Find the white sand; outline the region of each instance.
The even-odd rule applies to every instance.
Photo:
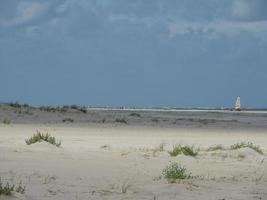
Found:
[[[0,176],[3,182],[8,181],[14,183],[21,181],[26,185],[26,194],[16,194],[12,197],[0,196],[0,200],[11,199],[44,200],[49,199],[61,200],[110,199],[147,199],[151,200],[156,199],[162,200],[173,199],[189,200],[193,199],[214,200],[239,200],[267,199],[267,165],[266,161],[267,133],[264,129],[245,129],[217,128],[187,128],[167,127],[163,128],[150,126],[110,125],[85,125],[27,124],[12,124],[8,125],[0,124]],[[163,179],[158,179],[164,168],[171,162],[180,162],[195,178],[172,184]],[[250,149],[231,150],[207,152],[206,149],[212,145],[219,144],[226,146],[243,141],[250,141],[263,147],[265,155],[261,155]],[[34,134],[37,129],[43,132],[48,132],[62,141],[62,147],[58,148],[46,143],[40,143],[28,146],[24,140]],[[175,144],[185,144],[194,145],[202,150],[196,158],[182,155],[175,157],[170,157],[167,151]],[[153,148],[157,147],[163,142],[167,144],[164,152],[153,152]],[[126,187],[127,192],[123,193],[121,189]]]

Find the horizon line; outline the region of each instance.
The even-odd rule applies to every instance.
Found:
[[[231,111],[235,110],[234,107],[228,107],[220,106],[222,107],[216,106],[180,106],[182,107],[176,106],[107,106],[92,106],[77,104],[61,104],[54,105],[46,104],[34,105],[26,103],[20,103],[16,102],[0,102],[0,105],[8,105],[12,107],[17,107],[15,106],[22,107],[31,107],[35,108],[46,107],[70,107],[68,108],[75,107],[81,107],[89,109],[103,109],[124,110],[152,110],[150,109],[157,110],[220,110]],[[267,106],[266,108],[262,107],[263,108],[257,107],[244,107],[240,110],[247,111],[251,111],[255,110],[256,111],[258,110],[267,111]]]

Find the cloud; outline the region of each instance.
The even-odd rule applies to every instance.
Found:
[[[249,4],[249,2],[242,0],[236,0],[234,3],[233,10],[232,12],[233,16],[237,17],[238,18],[245,18],[250,16],[251,12],[251,8]]]
[[[267,5],[267,1],[265,0],[234,0],[232,10],[232,17],[233,15],[234,19],[248,21],[253,21],[266,20],[267,18],[267,11],[266,13]]]
[[[48,9],[48,5],[50,4],[44,3],[40,3],[34,2],[28,3],[22,2],[18,5],[17,12],[17,16],[14,21],[14,22],[18,24],[22,23],[27,22],[36,18],[40,16],[45,13]]]
[[[0,28],[20,26],[21,34],[39,32],[40,34],[53,33],[58,33],[68,35],[72,35],[76,37],[87,38],[107,31],[112,33],[113,31],[119,34],[128,34],[130,30],[134,31],[143,30],[160,33],[160,30],[165,33],[167,27],[170,38],[174,37],[179,34],[197,34],[204,35],[208,37],[215,37],[219,34],[231,36],[236,35],[242,32],[259,33],[266,33],[267,12],[264,11],[267,6],[267,0],[206,0],[205,2],[192,0],[168,0],[164,1],[158,0],[138,0],[134,1],[130,0],[103,0],[99,1],[95,0],[48,0],[46,1],[34,0],[17,1],[14,4],[7,0],[9,7],[13,8],[14,12],[11,17],[6,11],[6,17],[1,16],[1,2],[0,5]],[[2,35],[4,32],[8,34],[8,29],[2,30]]]
[[[4,18],[0,19],[0,26],[14,26],[24,24],[30,22],[39,18],[45,14],[48,10],[50,4],[46,2],[42,2],[26,1],[22,1],[15,4],[17,5],[12,7],[13,11],[13,16],[9,16],[8,18]]]
[[[168,27],[169,29],[169,37],[172,38],[178,35],[195,34],[202,35],[200,36],[205,36],[208,38],[212,38],[216,37],[220,35],[223,35],[231,37],[239,35],[241,33],[245,33],[262,34],[266,35],[267,33],[267,20],[263,21],[248,21],[250,22],[244,21],[246,22],[240,21],[225,21],[209,22],[203,23],[199,22],[193,23],[183,22],[169,23]]]

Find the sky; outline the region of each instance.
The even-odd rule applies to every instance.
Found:
[[[36,105],[56,105],[73,104],[93,106],[177,107],[232,107],[237,96],[241,97],[242,107],[267,108],[267,0],[261,0],[44,0],[0,0],[0,102],[18,102]]]

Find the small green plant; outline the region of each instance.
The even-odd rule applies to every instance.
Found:
[[[15,185],[14,187],[14,185],[10,185],[7,181],[6,185],[2,185],[4,184],[2,182],[0,178],[0,195],[5,195],[10,196],[14,190]]]
[[[159,151],[162,152],[164,151],[165,147],[166,144],[163,142],[161,143],[160,143],[159,147]]]
[[[20,182],[16,189],[16,192],[22,194],[26,193],[25,192],[26,186],[22,186],[22,182]]]
[[[247,147],[247,143],[243,142],[239,143],[237,143],[230,146],[231,151],[232,150],[235,150],[243,148],[246,148]]]
[[[75,121],[71,118],[66,118],[62,119],[62,122],[67,123],[65,122],[73,123]]]
[[[137,113],[130,113],[129,116],[134,117],[141,117],[141,114]]]
[[[221,144],[217,144],[217,145],[212,146],[207,149],[207,151],[214,151],[221,150],[225,150],[225,146],[224,148]]]
[[[22,107],[19,107],[13,112],[18,114],[21,115],[33,115],[32,109],[30,107],[26,107],[20,106]]]
[[[188,179],[192,176],[191,175],[187,173],[187,169],[179,164],[180,163],[172,163],[164,169],[162,173],[163,177],[170,183],[174,183],[178,180],[184,179]]]
[[[238,154],[237,158],[238,156],[238,159],[242,160],[246,158],[246,155],[242,154]]]
[[[42,106],[38,109],[40,109],[40,111],[49,112],[55,112],[60,108],[58,107],[46,106]]]
[[[14,184],[9,184],[8,182],[4,185],[1,180],[1,176],[0,178],[0,196],[2,195],[11,196],[14,191],[21,194],[24,194],[25,192],[26,187],[21,185],[23,184],[20,182],[18,186],[17,185],[16,189]]]
[[[11,123],[11,120],[6,118],[3,120],[3,123],[8,125],[9,124]]]
[[[259,154],[263,154],[263,150],[259,147],[261,146],[256,145],[251,142],[246,142],[248,143],[244,142],[240,142],[242,143],[237,143],[230,146],[231,151],[232,150],[235,150],[243,148],[250,148],[259,153]]]
[[[67,106],[70,108],[74,110],[76,110],[83,113],[87,113],[87,109],[85,107],[81,107],[76,105],[70,105],[72,106]]]
[[[169,151],[170,156],[173,156],[174,157],[180,154],[183,154],[187,156],[193,156],[193,157],[197,156],[198,152],[199,151],[195,150],[193,146],[185,146],[177,145],[179,146],[174,146],[173,150],[171,151]]]
[[[114,120],[116,121],[114,122],[118,123],[122,123],[127,124],[127,121],[125,119],[121,118],[118,118]]]
[[[101,148],[104,149],[109,150],[110,149],[110,145],[102,145]]]
[[[53,137],[49,134],[48,133],[44,134],[40,132],[37,129],[37,133],[32,136],[28,139],[25,140],[26,144],[29,145],[39,142],[43,142],[44,141],[56,146],[59,147],[61,146],[61,141],[56,141],[55,137]]]
[[[121,189],[121,193],[123,194],[127,193],[128,190],[130,186],[130,184],[126,182],[122,184]]]
[[[151,122],[157,123],[160,121],[156,118],[154,118],[150,120],[153,121]]]
[[[64,107],[56,106],[58,107],[48,106],[42,106],[38,108],[41,110],[39,111],[50,112],[54,112],[52,113],[56,112],[65,113],[69,110],[69,107],[63,106]]]
[[[175,146],[172,151],[167,152],[171,155],[170,156],[174,157],[180,154],[182,154],[181,147],[179,146]]]

